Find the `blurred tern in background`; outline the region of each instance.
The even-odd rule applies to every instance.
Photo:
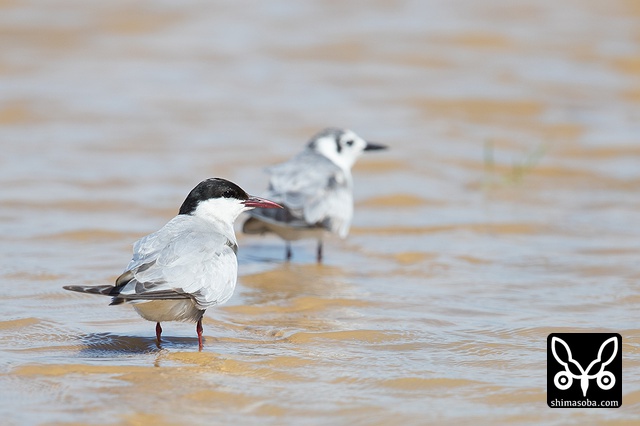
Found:
[[[386,149],[386,146],[366,141],[349,129],[327,128],[315,135],[308,143],[304,150],[288,161],[268,168],[270,178],[267,197],[282,205],[284,210],[269,210],[258,208],[251,212],[242,229],[245,234],[257,234],[274,233],[286,241],[286,259],[291,260],[291,241],[310,238],[317,239],[317,262],[322,262],[322,252],[323,234],[327,231],[345,238],[348,234],[353,214],[352,176],[351,169],[358,157],[365,151]]]
[[[133,257],[123,274],[118,277],[114,285],[84,286],[63,286],[68,290],[109,296],[113,297],[111,306],[131,301],[135,310],[145,319],[156,322],[157,345],[160,346],[162,329],[160,323],[166,321],[189,321],[197,323],[196,329],[198,337],[199,349],[202,350],[202,318],[207,308],[224,303],[232,296],[237,281],[237,244],[233,224],[240,213],[258,207],[267,209],[282,207],[266,199],[250,196],[236,184],[221,178],[212,178],[199,183],[188,195],[179,210],[179,214],[158,231],[143,237],[134,244]]]

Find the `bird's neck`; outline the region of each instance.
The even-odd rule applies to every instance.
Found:
[[[192,215],[211,223],[232,242],[236,242],[235,232],[233,226],[234,222],[239,215],[247,209],[244,205],[237,200],[228,198],[219,198],[215,199],[211,199],[201,202]]]

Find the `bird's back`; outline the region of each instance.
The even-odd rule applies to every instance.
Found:
[[[125,272],[117,279],[116,286],[119,294],[115,299],[142,300],[190,298],[202,309],[217,304],[223,303],[231,297],[236,284],[237,272],[236,244],[235,239],[225,235],[213,225],[205,220],[189,215],[179,215],[166,224],[163,228],[137,241],[134,245],[134,254]]]
[[[284,209],[278,210],[256,209],[249,213],[254,220],[248,219],[242,230],[247,233],[261,233],[274,231],[273,226],[278,226],[298,229],[321,228],[337,233],[344,237],[348,232],[353,210],[351,174],[349,170],[344,170],[322,155],[309,149],[307,149],[289,161],[271,167],[266,170],[270,176],[268,197],[282,205]]]

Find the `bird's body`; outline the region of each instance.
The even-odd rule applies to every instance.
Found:
[[[117,278],[115,285],[89,286],[64,286],[68,290],[112,296],[111,304],[132,303],[136,311],[147,320],[157,322],[156,333],[159,344],[161,331],[160,323],[167,321],[188,321],[197,322],[199,344],[201,349],[202,318],[206,308],[226,302],[232,295],[237,281],[237,243],[232,223],[240,213],[258,206],[266,208],[280,207],[276,204],[256,197],[251,197],[236,185],[223,179],[207,179],[194,188],[181,206],[179,214],[159,230],[140,239],[134,245],[132,258],[124,273]]]
[[[353,213],[353,186],[351,168],[363,151],[369,150],[384,149],[384,146],[365,141],[350,130],[328,128],[315,135],[304,150],[288,161],[268,168],[269,180],[268,196],[283,206],[283,210],[256,209],[250,213],[250,218],[243,224],[243,232],[250,234],[274,233],[287,242],[287,259],[291,258],[290,241],[302,239],[316,239],[318,243],[317,260],[322,261],[322,239],[327,231],[344,238],[348,235]]]

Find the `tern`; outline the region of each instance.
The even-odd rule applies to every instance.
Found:
[[[111,306],[129,302],[143,319],[156,322],[156,345],[160,346],[162,329],[160,323],[167,321],[196,321],[199,349],[202,350],[202,318],[207,308],[224,303],[232,296],[237,280],[237,244],[233,223],[240,213],[258,207],[267,209],[282,207],[272,201],[249,195],[236,184],[222,178],[211,178],[201,182],[190,192],[181,206],[178,214],[159,230],[144,237],[133,244],[133,256],[125,271],[116,280],[114,285],[82,286],[63,286],[64,289],[79,292],[112,296]]]
[[[247,234],[259,234],[274,233],[286,241],[286,260],[291,260],[291,241],[310,238],[317,240],[317,262],[322,263],[323,235],[327,232],[347,238],[353,214],[352,174],[351,168],[364,151],[387,149],[386,146],[366,141],[349,129],[326,128],[312,137],[303,151],[288,161],[269,167],[266,171],[270,176],[267,197],[282,205],[282,210],[268,210],[261,208],[253,210],[243,225],[242,231]]]

